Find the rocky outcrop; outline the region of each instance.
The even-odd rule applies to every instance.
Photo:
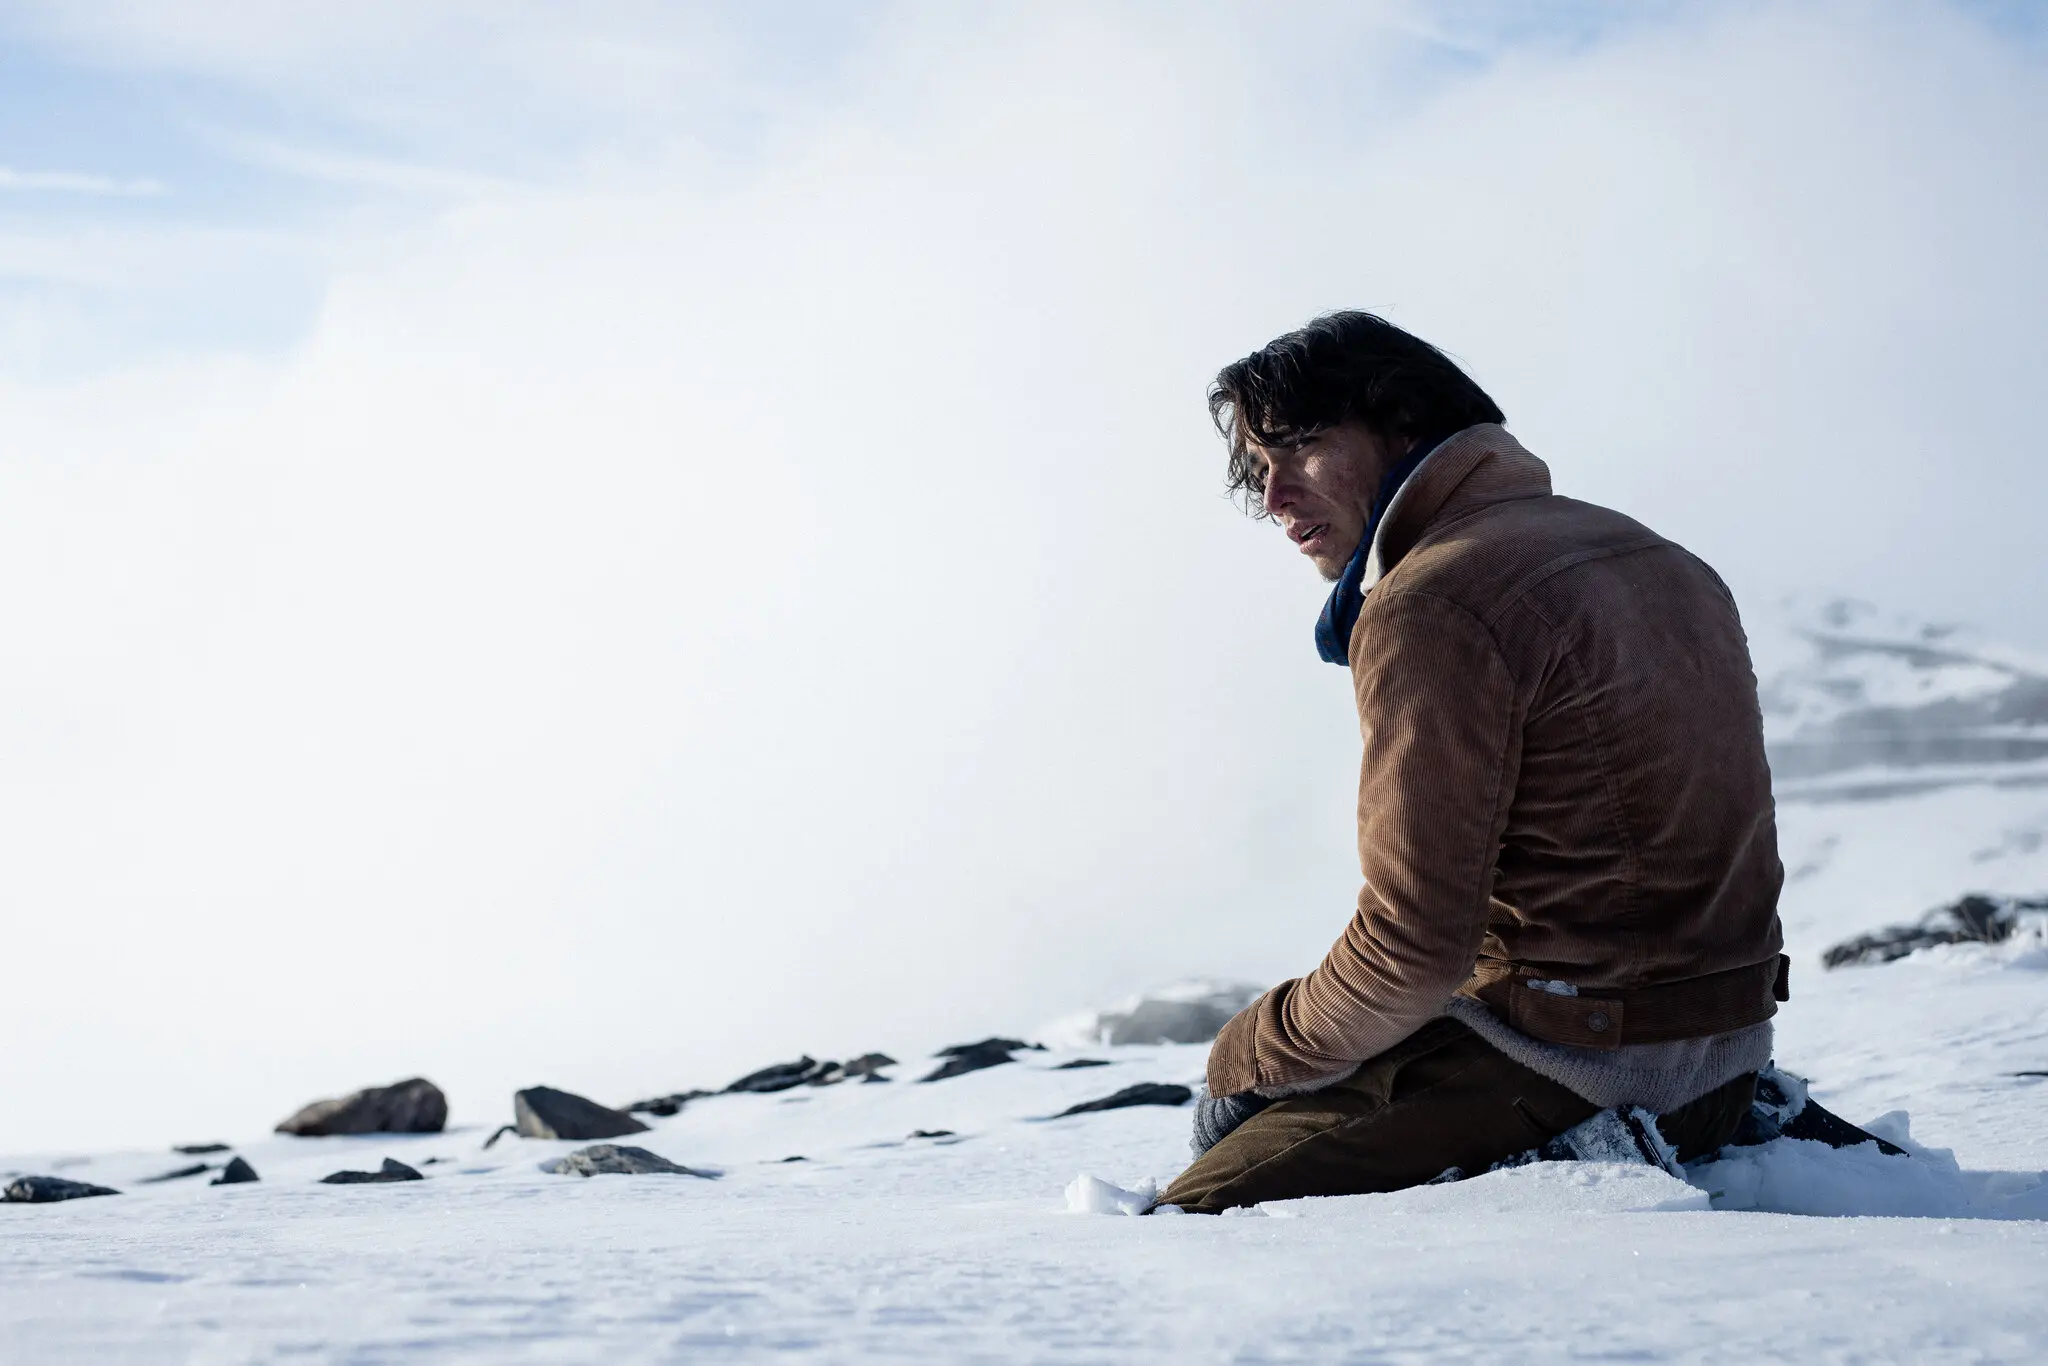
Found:
[[[436,1085],[420,1077],[385,1086],[368,1088],[339,1099],[313,1102],[277,1126],[276,1132],[305,1136],[347,1135],[377,1133],[439,1133],[445,1128],[448,1111],[446,1097]]]
[[[1123,1089],[1109,1096],[1071,1106],[1054,1118],[1061,1118],[1081,1114],[1141,1106],[1164,1106],[1175,1107],[1187,1104],[1193,1097],[1193,1091],[1186,1086],[1174,1084],[1140,1083]]]
[[[201,1144],[174,1145],[172,1151],[180,1155],[193,1156],[210,1155],[230,1151],[232,1145],[224,1143],[201,1143]]]
[[[1105,1042],[1111,1045],[1188,1044],[1212,1041],[1236,1012],[1229,1008],[1202,1001],[1168,1001],[1144,1000],[1128,1013],[1115,1016],[1106,1021]]]
[[[2027,913],[2048,912],[2048,898],[2027,899],[1969,894],[1948,905],[1934,909],[1912,924],[1893,926],[1848,940],[1829,948],[1822,957],[1825,968],[1891,962],[1920,949],[1954,943],[1999,943],[2009,938]]]
[[[897,1065],[894,1059],[883,1053],[867,1053],[848,1062],[819,1061],[805,1055],[793,1062],[776,1064],[748,1074],[724,1088],[727,1093],[774,1093],[802,1086],[826,1086],[857,1078],[870,1082],[887,1081],[880,1073],[881,1069]]]
[[[859,1077],[865,1082],[884,1082],[890,1079],[880,1074],[882,1069],[898,1065],[896,1060],[884,1053],[870,1052],[844,1064],[843,1071],[848,1079]]]
[[[136,1184],[156,1184],[198,1176],[212,1169],[208,1164],[199,1163],[172,1170],[153,1176],[140,1179]]]
[[[1212,979],[1192,979],[1161,987],[1129,1000],[1120,1007],[1072,1016],[1048,1027],[1052,1038],[1063,1046],[1082,1047],[1207,1043],[1214,1038],[1226,1022],[1263,993],[1262,987],[1247,983]]]
[[[10,1183],[0,1195],[0,1201],[11,1203],[49,1203],[82,1198],[117,1195],[119,1191],[109,1188],[52,1176],[29,1175],[21,1177]]]
[[[971,1043],[951,1045],[934,1052],[936,1057],[946,1057],[997,1049],[1009,1052],[1026,1051],[1045,1051],[1045,1045],[1014,1038],[993,1036]]]
[[[385,1158],[377,1172],[346,1170],[333,1173],[321,1179],[321,1184],[363,1184],[417,1181],[425,1179],[419,1171],[393,1159]]]
[[[624,1108],[626,1113],[645,1113],[660,1117],[669,1117],[675,1115],[689,1102],[710,1096],[716,1093],[700,1090],[692,1090],[634,1102]]]
[[[582,1140],[611,1138],[648,1131],[648,1126],[628,1114],[608,1108],[578,1095],[543,1086],[518,1091],[514,1096],[515,1131],[525,1138]]]
[[[919,1080],[925,1083],[935,1082],[1011,1062],[1014,1052],[1027,1049],[1043,1051],[1043,1045],[1006,1037],[991,1037],[973,1043],[952,1045],[938,1051],[934,1056],[944,1059],[940,1066]]]
[[[805,1054],[794,1062],[775,1064],[750,1073],[728,1085],[724,1090],[729,1093],[775,1093],[804,1084],[832,1064],[822,1064]]]
[[[218,1177],[209,1184],[216,1186],[257,1182],[260,1178],[251,1164],[237,1155],[228,1162]]]
[[[646,1149],[626,1145],[596,1144],[542,1164],[542,1170],[554,1174],[573,1174],[587,1177],[604,1174],[672,1174],[714,1179],[715,1173],[692,1169],[672,1162]]]
[[[1198,1044],[1210,1042],[1233,1016],[1263,993],[1263,988],[1243,983],[1190,983],[1141,998],[1124,1011],[1104,1012],[1099,1021],[1101,1042],[1112,1045]]]

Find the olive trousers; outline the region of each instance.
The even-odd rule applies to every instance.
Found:
[[[1388,1192],[1422,1184],[1455,1166],[1472,1175],[1544,1143],[1595,1114],[1598,1108],[1560,1084],[1500,1053],[1466,1025],[1447,1017],[1433,1020],[1401,1043],[1364,1063],[1351,1077],[1328,1088],[1278,1101],[1240,1125],[1176,1178],[1157,1200],[1196,1213],[1218,1213],[1227,1208],[1302,1197]],[[1752,1100],[1756,1075],[1745,1074],[1659,1118],[1659,1129],[1684,1162],[1708,1155],[1732,1139]]]

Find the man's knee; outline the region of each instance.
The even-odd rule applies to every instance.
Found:
[[[1313,1146],[1320,1138],[1360,1118],[1366,1108],[1359,1097],[1341,1087],[1277,1101],[1247,1118],[1196,1158],[1161,1194],[1157,1204],[1173,1204],[1194,1213],[1219,1213],[1224,1209],[1279,1197],[1267,1192],[1288,1187],[1290,1172],[1303,1166],[1310,1156],[1304,1145]]]
[[[1454,1165],[1473,1172],[1528,1150],[1590,1116],[1597,1108],[1557,1083],[1507,1058],[1470,1030],[1448,1020],[1364,1065],[1352,1077],[1324,1091],[1290,1098],[1251,1118],[1182,1173],[1159,1199],[1198,1212],[1300,1197],[1386,1192],[1425,1183]]]

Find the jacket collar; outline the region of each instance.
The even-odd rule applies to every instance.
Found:
[[[1436,524],[1496,503],[1548,495],[1552,492],[1548,468],[1499,424],[1474,424],[1446,439],[1433,450],[1394,495],[1373,537],[1358,590],[1367,594]]]
[[[1344,566],[1317,620],[1314,636],[1319,655],[1327,663],[1343,665],[1348,662],[1349,643],[1364,603],[1363,576],[1375,534],[1403,484],[1441,443],[1442,438],[1420,442],[1384,476],[1376,494],[1363,539]]]

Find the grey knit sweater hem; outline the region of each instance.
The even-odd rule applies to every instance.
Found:
[[[1658,1114],[1667,1113],[1747,1072],[1758,1071],[1770,1062],[1775,1041],[1770,1021],[1708,1037],[1600,1050],[1548,1043],[1527,1036],[1501,1022],[1482,1004],[1465,996],[1453,996],[1443,1012],[1467,1025],[1503,1054],[1564,1086],[1602,1109],[1636,1104]]]

